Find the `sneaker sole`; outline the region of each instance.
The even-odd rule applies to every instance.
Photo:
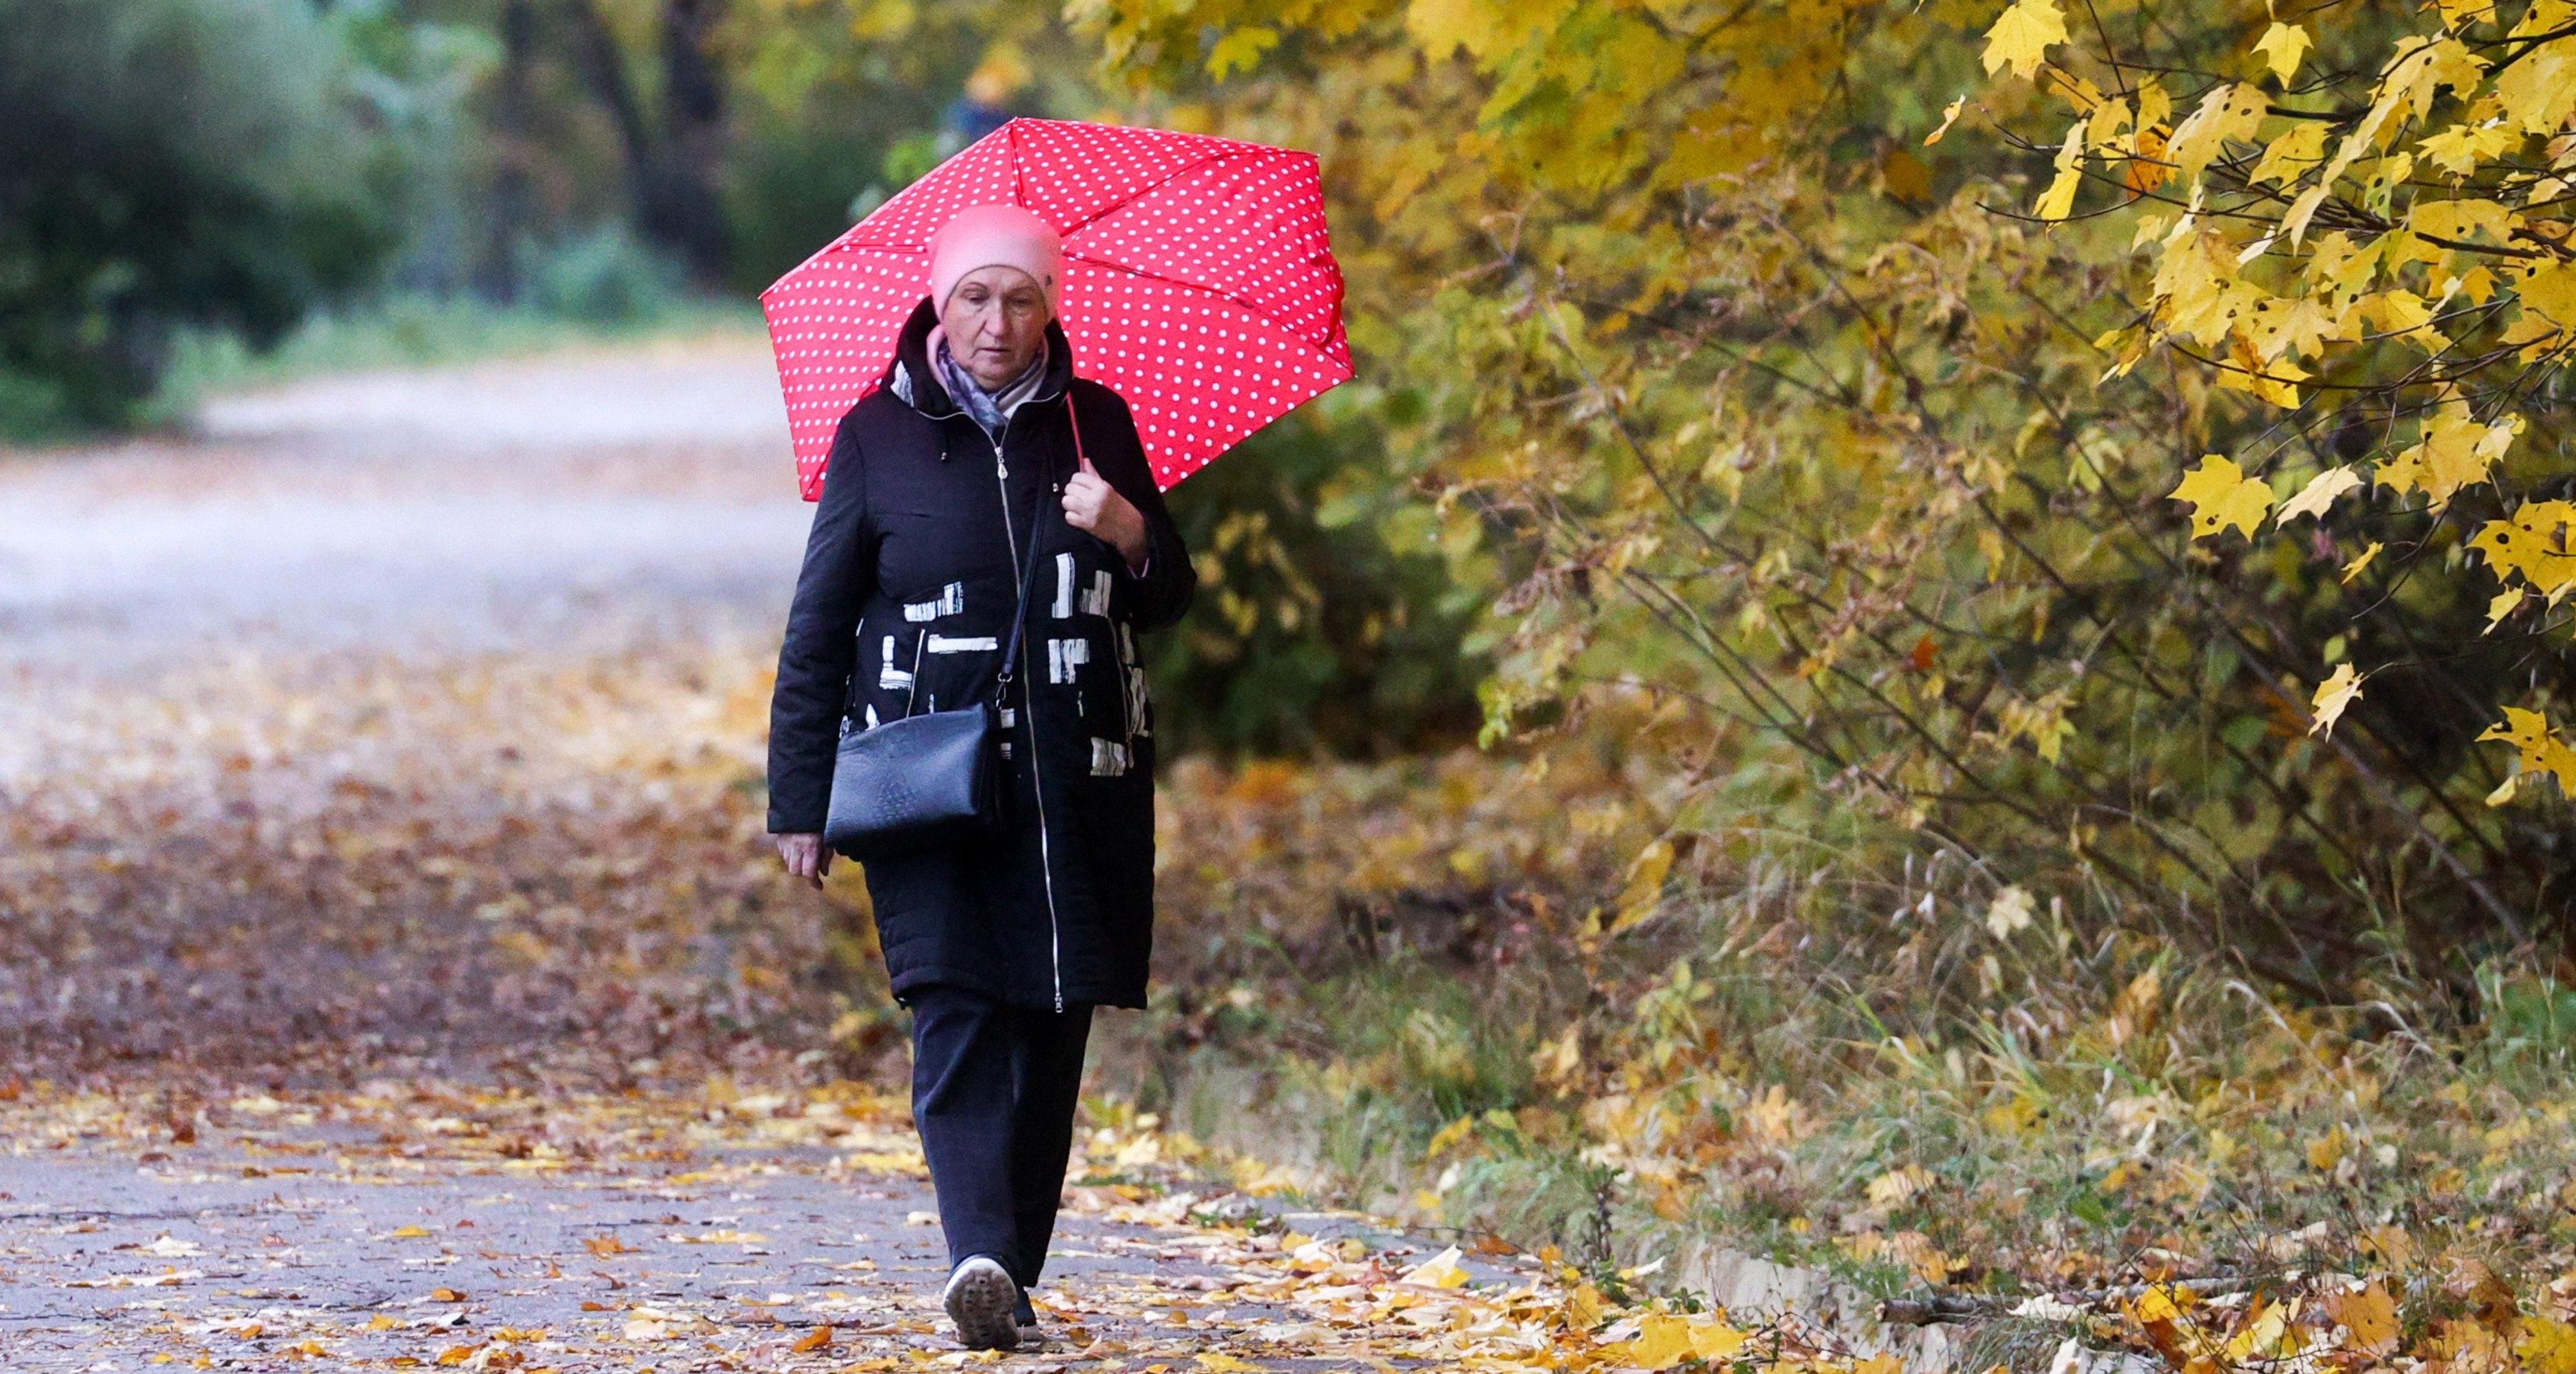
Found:
[[[946,1294],[945,1307],[956,1327],[960,1343],[972,1349],[1012,1350],[1019,1344],[1020,1332],[1013,1313],[1019,1295],[1012,1280],[998,1265],[984,1264],[958,1275]]]

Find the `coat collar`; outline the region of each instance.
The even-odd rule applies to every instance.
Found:
[[[939,319],[928,297],[922,299],[899,333],[895,357],[880,384],[932,420],[966,414],[941,383],[928,355],[928,340]],[[1073,377],[1071,349],[1059,323],[1051,320],[1046,327],[1047,356],[1043,376],[1036,390],[1026,400],[1024,407],[1054,400],[1064,394]]]

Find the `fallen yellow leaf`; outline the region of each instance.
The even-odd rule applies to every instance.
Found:
[[[1466,1283],[1469,1277],[1459,1263],[1461,1253],[1458,1247],[1452,1246],[1427,1260],[1405,1271],[1399,1280],[1403,1283],[1446,1290],[1458,1288]]]

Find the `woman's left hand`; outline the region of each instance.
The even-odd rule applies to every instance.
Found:
[[[1063,506],[1068,524],[1090,533],[1117,548],[1131,570],[1141,569],[1148,552],[1145,522],[1135,505],[1104,481],[1085,457],[1076,476],[1067,485],[1063,494]]]

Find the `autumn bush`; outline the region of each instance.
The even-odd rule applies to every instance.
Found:
[[[2314,1003],[2402,1002],[2438,1019],[2477,1015],[2480,963],[2558,947],[2564,803],[2537,780],[2559,757],[2539,724],[2564,662],[2530,618],[2557,587],[2548,503],[2514,526],[2486,480],[2548,498],[2557,334],[2511,302],[2517,282],[2555,258],[2545,170],[2513,159],[2556,125],[2556,10],[2341,5],[2300,26],[2239,4],[2166,17],[2119,6],[2087,31],[2050,3],[1985,6],[1274,3],[1098,4],[1077,8],[1138,100],[1173,117],[1319,150],[1353,287],[1354,337],[1384,398],[1391,466],[1483,550],[1501,652],[1485,691],[1488,738],[1559,726],[1641,693],[1674,722],[1657,747],[1675,837],[1772,828],[1866,849],[1881,882],[1939,859],[1970,915],[1999,901],[2060,910],[2088,944],[2122,933],[2168,941]],[[2245,369],[2296,354],[2298,376]]]

